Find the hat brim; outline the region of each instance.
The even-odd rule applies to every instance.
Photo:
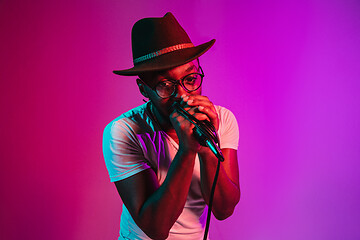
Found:
[[[205,43],[198,46],[179,50],[174,51],[154,58],[146,61],[135,66],[129,69],[121,70],[114,70],[113,73],[124,76],[134,76],[144,72],[159,71],[168,69],[185,64],[199,57],[212,47],[215,42],[215,38],[210,41]]]

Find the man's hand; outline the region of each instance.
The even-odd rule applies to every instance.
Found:
[[[183,95],[180,104],[184,110],[198,120],[201,121],[207,120],[215,127],[215,131],[217,131],[219,127],[219,119],[216,110],[214,106],[207,97],[200,95]],[[170,116],[173,125],[177,135],[179,142],[179,146],[186,146],[190,147],[190,149],[199,153],[205,150],[211,150],[200,146],[198,140],[195,138],[193,130],[196,128],[190,121],[179,114],[176,109]]]
[[[183,95],[180,103],[186,111],[200,121],[207,120],[213,124],[217,132],[219,126],[219,121],[217,113],[214,106],[207,97],[199,95]],[[179,141],[179,145],[183,150],[188,151],[198,152],[201,150],[201,146],[194,136],[193,130],[195,126],[189,121],[183,117],[175,110],[170,114],[170,120],[176,132]]]
[[[208,97],[200,95],[185,95],[187,96],[182,96],[182,101],[185,105],[185,109],[195,117],[199,120],[208,120],[212,123],[216,130],[217,131],[219,127],[219,119],[215,108],[213,104],[208,98]]]
[[[196,153],[200,150],[201,146],[195,137],[193,131],[194,125],[178,113],[176,109],[171,113],[170,118],[171,124],[172,124],[176,132],[180,149],[186,152],[190,151]],[[193,109],[186,109],[188,110],[190,114],[194,114],[194,112],[195,108]]]

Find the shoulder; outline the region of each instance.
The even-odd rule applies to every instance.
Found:
[[[145,103],[124,113],[107,124],[104,130],[104,135],[107,134],[113,134],[120,130],[125,131],[135,132],[139,130],[140,129],[144,129],[148,127],[152,127],[151,121],[149,121],[149,115],[147,109],[147,103]]]
[[[149,162],[144,158],[144,144],[141,140],[143,135],[147,133],[152,134],[148,129],[151,128],[151,121],[148,121],[148,115],[146,111],[146,103],[125,113],[110,122],[104,129],[102,145],[104,159],[112,182],[118,181],[129,177],[146,169],[150,168]]]
[[[220,122],[221,123],[225,123],[230,121],[233,122],[237,122],[235,116],[232,112],[232,111],[222,106],[216,105],[215,104],[215,108],[217,112]]]
[[[216,110],[218,114],[219,120],[219,127],[218,132],[221,142],[222,149],[223,148],[227,148],[236,149],[238,148],[239,136],[239,129],[237,121],[234,114],[228,109],[224,107],[216,105],[215,106]]]

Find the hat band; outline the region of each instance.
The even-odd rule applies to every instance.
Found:
[[[159,50],[155,52],[150,53],[140,57],[133,60],[133,63],[136,64],[153,58],[164,54],[172,52],[178,50],[194,47],[193,43],[183,43],[185,44],[180,44],[169,47]]]

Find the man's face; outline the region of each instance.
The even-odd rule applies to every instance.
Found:
[[[201,87],[193,92],[188,92],[179,84],[176,85],[176,88],[174,93],[171,97],[167,98],[163,98],[159,97],[155,90],[155,86],[160,83],[166,81],[170,80],[175,81],[179,80],[183,78],[189,74],[198,72],[199,67],[198,62],[195,60],[185,64],[165,71],[149,73],[142,75],[141,78],[146,84],[144,87],[147,93],[148,97],[154,105],[160,114],[164,117],[168,117],[172,111],[170,109],[172,105],[176,101],[181,101],[181,95],[201,95]]]

